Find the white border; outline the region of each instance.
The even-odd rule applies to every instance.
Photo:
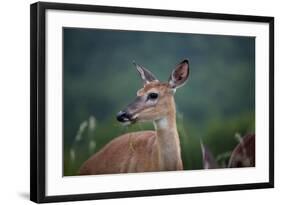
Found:
[[[269,182],[269,171],[268,167],[269,161],[269,134],[268,130],[269,114],[269,31],[268,23],[253,23],[217,20],[208,20],[168,17],[147,16],[119,14],[104,14],[91,12],[86,12],[51,10],[47,10],[46,15],[46,80],[47,84],[46,91],[47,98],[46,111],[46,196],[105,192],[139,190],[185,187],[190,187],[261,182]],[[126,30],[138,30],[167,32],[190,33],[255,36],[256,38],[256,168],[251,168],[187,171],[152,173],[127,174],[88,176],[66,177],[62,177],[62,106],[62,27],[72,27],[95,28]]]

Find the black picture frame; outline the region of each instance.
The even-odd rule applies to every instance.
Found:
[[[83,200],[106,199],[113,198],[134,197],[160,195],[179,194],[221,191],[269,188],[274,188],[274,17],[241,15],[195,12],[148,9],[89,5],[75,4],[55,3],[39,2],[31,5],[30,10],[30,94],[30,158],[30,199],[35,202],[39,203]],[[178,188],[150,190],[115,192],[82,194],[51,196],[46,196],[46,167],[45,162],[46,152],[46,129],[45,125],[46,107],[46,83],[45,76],[46,72],[45,45],[46,29],[45,31],[46,19],[46,9],[74,11],[98,12],[105,13],[115,13],[157,16],[163,16],[202,19],[210,19],[236,21],[257,22],[269,23],[269,117],[269,181],[261,183],[237,184],[214,186],[195,187],[189,188]]]

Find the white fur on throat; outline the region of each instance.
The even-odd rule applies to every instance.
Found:
[[[168,126],[168,121],[166,117],[164,117],[160,119],[155,121],[154,124],[155,130],[160,129],[166,129]]]

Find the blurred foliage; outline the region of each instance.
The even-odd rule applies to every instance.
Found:
[[[237,143],[234,137],[235,133],[255,133],[255,40],[251,37],[170,33],[84,29],[64,28],[63,34],[64,40],[64,59],[63,63],[64,77],[63,87],[64,91],[64,175],[75,175],[80,165],[91,155],[103,147],[107,142],[123,133],[153,128],[152,123],[137,124],[127,128],[120,125],[115,119],[115,114],[127,104],[132,101],[141,85],[141,80],[132,64],[133,60],[149,69],[162,81],[167,80],[174,66],[185,58],[190,59],[190,77],[185,86],[179,89],[175,95],[177,107],[177,124],[181,142],[182,156],[185,169],[202,169],[202,157],[200,145],[200,139],[211,149],[215,157],[232,150]]]

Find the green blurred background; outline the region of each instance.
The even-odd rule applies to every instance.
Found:
[[[110,140],[124,133],[138,130],[153,129],[152,123],[138,124],[128,127],[124,127],[115,120],[116,113],[135,98],[136,92],[142,85],[140,78],[132,63],[134,60],[139,64],[149,69],[162,81],[166,81],[175,65],[187,57],[190,62],[190,76],[186,85],[177,90],[175,97],[177,106],[177,123],[180,136],[183,162],[185,170],[202,169],[202,164],[200,144],[200,139],[211,150],[223,168],[224,167],[230,152],[238,142],[234,136],[238,133],[242,135],[255,132],[255,39],[251,37],[171,33],[153,32],[104,30],[93,29],[64,28],[63,33],[63,62],[64,80],[63,85],[64,97],[63,101],[64,131],[64,176],[76,175],[80,166],[89,156],[98,151]]]

